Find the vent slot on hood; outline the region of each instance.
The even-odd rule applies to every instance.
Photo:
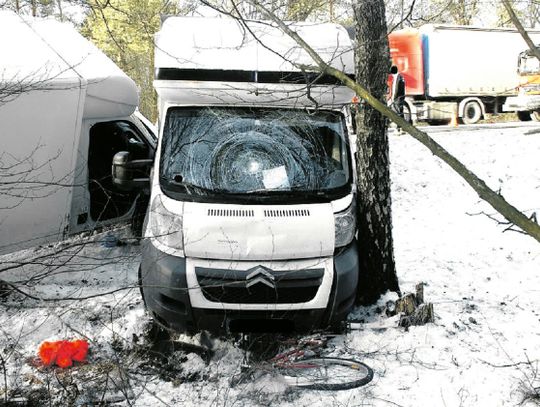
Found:
[[[254,211],[252,210],[226,209],[208,209],[208,216],[223,217],[253,217],[254,215]]]
[[[293,210],[264,210],[264,216],[267,217],[305,217],[310,216],[310,211],[306,209],[297,209]]]

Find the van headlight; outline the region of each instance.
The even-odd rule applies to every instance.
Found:
[[[353,239],[355,235],[356,229],[356,221],[355,206],[353,202],[345,211],[334,214],[335,226],[335,246],[336,248],[348,245]]]
[[[153,201],[150,210],[150,225],[152,236],[155,239],[161,244],[167,247],[180,250],[183,250],[182,216],[181,214],[176,214],[171,212],[166,209],[162,202],[160,195],[157,195]]]

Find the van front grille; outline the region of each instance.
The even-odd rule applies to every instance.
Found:
[[[321,284],[325,269],[316,269],[281,271],[273,271],[266,268],[267,274],[256,275],[252,278],[247,278],[251,271],[209,269],[196,267],[195,271],[199,285],[205,298],[210,302],[248,304],[271,304],[304,303],[314,299]]]

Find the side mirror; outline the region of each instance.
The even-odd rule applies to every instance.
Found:
[[[114,154],[112,165],[112,180],[114,185],[123,190],[128,191],[145,189],[150,187],[149,169],[152,167],[153,161],[152,159],[130,160],[130,152],[122,151]]]

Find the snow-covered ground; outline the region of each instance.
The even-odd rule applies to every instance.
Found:
[[[462,180],[410,136],[390,135],[395,251],[402,291],[413,291],[416,283],[424,281],[426,300],[435,304],[436,323],[405,329],[397,327],[397,317],[389,318],[376,312],[376,307],[356,309],[352,317],[365,320],[362,329],[333,339],[328,346],[328,354],[353,357],[374,367],[374,380],[364,388],[335,392],[287,390],[276,378],[267,376],[230,388],[229,379],[239,372],[243,354],[232,340],[216,339],[215,354],[207,365],[199,355],[178,352],[166,363],[156,367],[143,352],[148,321],[136,285],[138,246],[131,245],[109,248],[94,244],[57,245],[52,249],[60,252],[44,265],[29,264],[13,273],[3,273],[2,278],[24,281],[31,275],[36,283],[21,287],[27,292],[48,297],[88,297],[105,292],[113,293],[80,301],[45,301],[31,300],[12,293],[0,301],[0,400],[4,400],[5,376],[11,399],[21,393],[45,404],[49,397],[58,405],[86,405],[91,400],[119,400],[118,405],[233,406],[271,405],[294,406],[513,406],[521,403],[532,388],[540,385],[540,377],[535,377],[540,355],[540,245],[531,238],[507,228],[485,214],[501,219]],[[429,132],[444,146],[527,215],[540,210],[540,124],[518,124],[427,128]],[[83,337],[90,340],[89,363],[64,370],[45,369],[32,362],[41,341]],[[40,252],[19,253],[18,261],[27,261]],[[129,384],[117,389],[115,383]]]

